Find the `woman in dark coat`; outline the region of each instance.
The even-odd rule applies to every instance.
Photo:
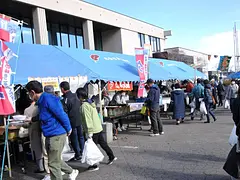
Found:
[[[183,121],[185,117],[185,107],[184,96],[184,92],[181,88],[180,90],[180,84],[178,83],[176,84],[175,85],[175,90],[172,91],[171,95],[171,99],[173,107],[173,119],[176,119],[176,124],[179,125],[180,123],[180,119],[183,123],[185,121]]]
[[[228,156],[225,164],[223,168],[232,178],[233,179],[239,179],[240,177],[240,171],[239,167],[240,161],[240,153],[235,152],[240,150],[237,148],[240,148],[239,147],[235,144],[232,148]],[[238,91],[238,96],[233,102],[232,114],[233,120],[236,126],[236,134],[238,137],[238,141],[239,143],[240,135],[240,88]]]

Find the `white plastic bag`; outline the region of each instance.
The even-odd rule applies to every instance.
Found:
[[[151,125],[151,120],[149,116],[147,116],[149,125]]]
[[[83,149],[83,154],[81,162],[84,163],[86,163],[91,166],[100,162],[104,159],[104,156],[101,152],[97,146],[93,141],[92,139],[88,139],[85,143],[84,150]]]
[[[200,111],[201,113],[206,115],[207,113],[206,107],[204,101],[201,101],[200,106]]]
[[[196,108],[195,101],[193,101],[188,105],[192,108],[195,109]]]
[[[233,145],[237,144],[238,136],[236,134],[236,126],[235,124],[230,135],[229,140],[230,141],[228,141],[231,146],[235,146]]]
[[[186,104],[189,105],[189,98],[190,97],[186,96]]]
[[[226,99],[224,103],[224,108],[226,109],[230,109],[230,101]]]
[[[69,140],[67,136],[66,139],[64,147],[62,153],[67,153],[71,151],[71,149],[69,145]]]

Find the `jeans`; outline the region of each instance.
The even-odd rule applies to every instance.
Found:
[[[85,142],[82,129],[82,126],[77,126],[79,127],[72,128],[72,132],[70,136],[71,144],[72,147],[75,153],[75,158],[77,158],[81,156],[84,148],[84,144]]]
[[[209,113],[213,118],[215,122],[216,119],[212,110],[212,108],[213,104],[211,103],[212,104],[208,103],[205,102],[205,106],[206,106],[207,113],[206,118],[207,116],[207,122],[210,122],[210,118]]]
[[[111,149],[108,145],[103,136],[102,132],[94,134],[93,133],[93,137],[92,138],[94,142],[97,146],[98,143],[104,151],[105,151],[109,158],[109,160],[113,160],[115,157],[112,150]]]
[[[150,114],[151,124],[153,128],[153,133],[155,134],[164,132],[163,131],[163,127],[162,122],[160,116],[160,111],[159,109],[157,110],[150,110]]]
[[[73,170],[73,169],[64,162],[61,157],[65,142],[67,137],[66,134],[64,134],[62,135],[50,137],[46,137],[46,148],[48,156],[48,163],[50,171],[50,174],[51,180],[63,180],[61,171],[62,171],[67,174],[71,174]]]

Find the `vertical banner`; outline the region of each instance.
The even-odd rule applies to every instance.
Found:
[[[12,57],[16,56],[7,46],[4,42],[5,41],[10,42],[14,42],[16,37],[17,31],[19,28],[19,24],[21,23],[12,20],[11,18],[4,15],[0,14],[0,115],[6,115],[13,114],[15,111],[15,107],[14,86],[11,79],[13,72],[9,63]]]
[[[19,27],[17,26],[19,26],[19,22],[15,21],[14,21],[9,17],[2,14],[0,14],[0,39],[7,42],[15,42],[16,34],[17,36],[17,31]]]
[[[218,65],[218,70],[227,72],[228,70],[231,58],[231,56],[220,56],[219,67]]]
[[[138,72],[140,79],[140,81],[138,91],[138,98],[143,97],[145,96],[145,92],[144,94],[145,89],[144,86],[145,88],[145,83],[148,77],[148,51],[143,48],[135,48],[136,65],[137,65]]]

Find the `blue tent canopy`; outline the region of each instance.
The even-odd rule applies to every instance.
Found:
[[[139,79],[138,71],[137,70],[134,56],[125,55],[121,54],[107,52],[97,51],[85,50],[81,50],[72,48],[56,47],[60,50],[66,54],[79,62],[80,62],[98,75],[98,79],[108,80],[119,81],[138,81]],[[90,77],[90,79],[97,79],[94,77]]]
[[[240,77],[240,72],[234,72],[236,73],[232,73],[226,77],[229,79],[239,79]]]
[[[190,66],[182,62],[175,61],[171,60],[159,59],[155,59],[151,58],[149,62],[150,70],[150,76],[151,78],[160,80],[175,79],[184,80],[189,79],[193,79],[195,78],[195,74],[196,72],[196,77],[205,78],[206,78],[206,75],[196,70]],[[162,79],[166,77],[164,76],[162,76],[162,74],[158,72],[163,71],[164,71],[163,75],[167,75],[167,79]]]
[[[136,65],[135,56],[132,56],[114,53],[98,51],[84,50],[44,45],[20,44],[18,64],[15,57],[11,59],[9,63],[14,71],[17,65],[17,72],[15,80],[15,84],[22,84],[27,83],[29,77],[56,77],[60,76],[64,77],[69,76],[88,76],[88,80],[93,80],[100,79],[108,81],[139,81],[139,77]],[[181,80],[194,78],[194,69],[186,64],[181,62],[159,59],[150,58],[149,63],[150,78],[157,80],[179,79]],[[18,46],[17,44],[7,43],[10,49],[11,48],[16,55]],[[202,73],[196,70],[196,76],[201,77],[206,76]]]
[[[84,76],[98,77],[98,75],[79,62],[67,55],[63,53],[53,46],[43,45],[20,44],[19,54],[19,58],[16,64],[16,58],[12,58],[9,62],[14,72],[17,64],[17,72],[15,80],[15,84],[23,84],[28,82],[28,77],[44,77],[73,76],[81,75]],[[16,55],[18,46],[17,44],[7,43],[8,46]]]

